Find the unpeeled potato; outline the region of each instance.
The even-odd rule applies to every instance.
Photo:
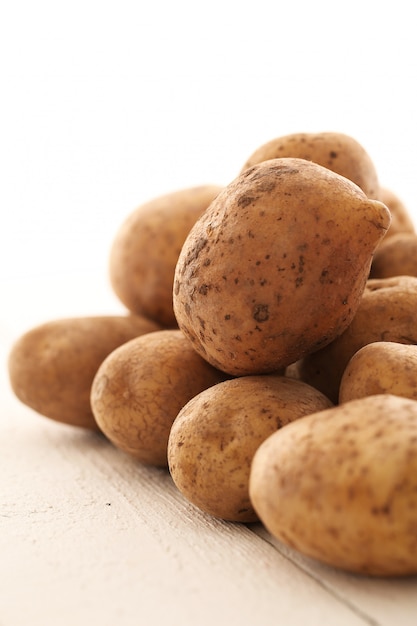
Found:
[[[258,147],[246,161],[241,171],[263,161],[275,158],[290,157],[300,158],[315,162],[349,179],[359,186],[369,198],[380,199],[380,188],[376,168],[370,156],[363,146],[352,137],[343,133],[333,132],[312,132],[308,133],[293,133],[275,138]]]
[[[358,398],[385,393],[401,396],[417,400],[417,346],[387,341],[378,341],[366,345],[355,353],[345,368],[341,381],[339,391],[339,404]]]
[[[235,522],[250,522],[258,519],[249,500],[248,486],[251,461],[258,445],[273,432],[289,423],[306,415],[331,406],[331,402],[322,394],[306,384],[277,375],[240,377],[222,382],[203,391],[187,403],[181,410],[173,423],[168,442],[168,464],[174,483],[186,498],[201,509],[216,517]]]
[[[132,312],[144,315],[165,327],[176,327],[176,320],[173,312],[172,293],[174,270],[182,245],[192,226],[219,192],[221,187],[214,185],[204,185],[196,187],[186,188],[157,197],[141,205],[125,220],[116,234],[110,250],[109,267],[110,281],[115,293],[124,305]]]
[[[93,382],[91,392],[91,404],[94,416],[100,429],[115,446],[144,464],[167,467],[167,445],[169,433],[173,422],[181,408],[192,398],[204,389],[225,379],[224,374],[212,367],[196,353],[188,341],[179,330],[172,329],[159,331],[139,337],[114,350],[103,362],[98,370]]]
[[[9,355],[8,368],[11,386],[16,396],[24,403],[42,415],[57,421],[97,431],[97,425],[92,413],[90,403],[90,391],[93,379],[102,361],[118,346],[137,336],[159,330],[160,326],[144,317],[135,315],[125,316],[99,316],[70,318],[49,321],[26,332],[16,341]]]
[[[262,162],[248,169],[222,190],[191,230],[181,251],[174,277],[174,310],[179,327],[193,343],[195,349],[214,366],[232,375],[249,375],[273,372],[330,342],[345,330],[355,314],[368,277],[372,254],[390,224],[389,210],[382,203],[368,198],[353,182],[315,163],[301,159],[281,158]]]
[[[417,276],[417,233],[401,232],[392,235],[387,239],[382,241],[375,252],[372,262],[370,273],[370,278],[385,278],[403,275]]]
[[[415,233],[415,226],[412,216],[403,200],[391,189],[380,185],[378,199],[384,203],[389,208],[391,215],[391,223],[383,241],[390,237],[399,233]]]
[[[382,394],[354,400],[300,419],[273,434],[260,445],[253,459],[250,477],[249,491],[252,503],[260,519],[273,536],[304,554],[335,567],[357,573],[378,576],[402,576],[417,573],[417,401],[388,394]]]
[[[417,344],[417,277],[409,276],[397,276],[384,279],[368,279],[364,292],[353,320],[344,332],[324,348],[309,354],[290,366],[290,374],[295,377],[304,381],[320,390],[336,404],[338,402],[340,382],[348,362],[359,349],[374,341],[388,341],[406,344]]]

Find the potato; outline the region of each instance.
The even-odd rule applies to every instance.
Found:
[[[93,430],[98,429],[90,407],[90,391],[92,382],[100,364],[111,351],[128,340],[145,333],[149,333],[161,329],[157,324],[140,316],[129,315],[127,316],[98,316],[61,319],[47,322],[28,331],[17,340],[9,354],[8,369],[11,386],[16,396],[25,404],[44,416],[60,422]]]
[[[344,371],[349,361],[360,348],[375,341],[388,341],[406,344],[417,344],[417,277],[399,276],[385,279],[369,279],[354,318],[346,330],[332,342],[322,349],[305,356],[290,367],[291,375],[317,388],[336,404],[338,402],[340,382]]]
[[[247,160],[242,169],[243,171],[254,165],[263,161],[275,158],[290,157],[300,158],[315,162],[349,179],[358,185],[368,197],[379,200],[380,188],[376,168],[367,151],[354,139],[348,135],[335,132],[318,132],[316,133],[295,133],[275,138],[257,148]]]
[[[180,409],[193,397],[206,388],[225,379],[224,374],[213,368],[196,353],[188,341],[178,329],[158,331],[132,340],[111,353],[102,363],[93,381],[91,393],[91,405],[97,423],[101,430],[115,446],[144,464],[167,467],[167,443],[171,426]]]
[[[174,310],[179,326],[192,342],[196,350],[214,366],[232,375],[250,375],[273,372],[330,342],[347,327],[355,313],[365,286],[374,249],[388,228],[390,217],[388,209],[380,201],[369,200],[356,184],[319,165],[302,159],[283,158],[263,162],[247,170],[228,185],[216,198],[191,230],[184,244],[177,264],[174,281]]]
[[[177,327],[172,304],[172,291],[174,271],[180,250],[189,231],[197,219],[222,188],[213,184],[179,190],[156,198],[140,206],[124,221],[116,235],[110,251],[109,267],[110,279],[113,290],[124,305],[132,312],[143,315],[158,322],[162,327]]]
[[[339,391],[339,404],[358,398],[385,393],[401,396],[417,400],[417,346],[387,341],[369,343],[356,352],[350,360],[342,376]]]
[[[415,233],[415,228],[413,220],[409,211],[402,199],[392,190],[380,185],[378,199],[384,203],[389,208],[391,215],[391,223],[383,241],[384,241],[389,237],[398,233]]]
[[[173,424],[168,443],[168,464],[174,483],[186,498],[201,509],[216,517],[235,522],[255,522],[257,517],[249,500],[248,486],[251,461],[258,446],[272,433],[294,420],[332,405],[326,397],[308,385],[281,376],[266,375],[242,377],[225,381],[203,391],[187,403],[179,413]]]
[[[373,258],[370,273],[370,278],[385,278],[403,275],[417,276],[417,233],[397,233],[396,235],[392,235],[381,243],[376,250]]]
[[[398,576],[417,574],[417,402],[410,399],[384,394],[354,400],[300,419],[273,434],[263,442],[255,453],[250,474],[249,492],[252,503],[260,519],[273,536],[304,554],[335,567],[361,574],[376,576]]]

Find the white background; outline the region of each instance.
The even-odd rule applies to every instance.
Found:
[[[108,252],[114,236],[125,217],[143,202],[162,193],[202,183],[228,184],[254,149],[269,139],[292,132],[332,130],[350,134],[363,145],[375,162],[382,183],[399,193],[412,214],[417,211],[415,195],[417,128],[416,70],[417,48],[410,3],[353,2],[342,4],[323,0],[299,2],[212,2],[204,4],[188,1],[74,0],[70,2],[16,0],[3,4],[0,14],[0,276],[1,296],[0,321],[4,332],[14,335],[39,322],[59,316],[120,310],[107,282]]]

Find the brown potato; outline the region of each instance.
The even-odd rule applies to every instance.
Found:
[[[382,241],[376,250],[373,258],[370,273],[370,278],[385,278],[403,275],[417,276],[417,233],[407,233],[403,232],[392,235],[387,239]]]
[[[132,340],[111,353],[102,363],[94,379],[91,392],[91,406],[98,425],[107,438],[117,447],[144,464],[167,467],[167,442],[172,423],[180,410],[190,399],[206,388],[225,379],[224,374],[213,368],[195,352],[189,342],[178,329],[163,330]]]
[[[353,355],[344,371],[339,388],[339,404],[358,398],[386,393],[417,400],[417,346],[386,341],[384,342],[374,342],[366,345]]]
[[[19,338],[9,354],[8,367],[11,386],[16,396],[25,404],[44,416],[60,422],[93,430],[98,429],[90,407],[90,391],[92,382],[100,364],[110,352],[120,345],[133,338],[145,333],[149,333],[161,329],[157,324],[140,316],[129,315],[127,316],[104,316],[61,319],[47,322],[30,330]]]
[[[377,341],[390,341],[405,344],[417,344],[417,277],[400,276],[385,279],[369,279],[354,318],[346,330],[330,344],[314,353],[307,355],[291,366],[291,375],[308,383],[320,390],[336,404],[338,402],[340,382],[344,371],[349,361],[358,350],[369,343]]]
[[[174,270],[182,245],[192,226],[219,192],[222,188],[213,184],[180,190],[158,197],[138,207],[124,222],[117,233],[111,248],[109,263],[110,280],[114,291],[123,304],[132,312],[144,315],[165,327],[176,327],[176,320],[173,312],[172,293]]]
[[[196,350],[214,366],[232,375],[248,375],[273,372],[331,341],[347,327],[356,312],[368,275],[373,251],[390,224],[389,210],[380,202],[368,199],[358,186],[347,179],[315,163],[299,159],[283,158],[263,162],[247,170],[222,191],[195,225],[186,239],[177,264],[174,285],[174,309],[179,326],[193,343]]]
[[[402,199],[390,189],[386,187],[380,186],[378,199],[384,203],[389,209],[391,213],[391,223],[383,241],[384,241],[389,237],[398,233],[415,233],[415,228],[413,220],[409,211]]]
[[[311,557],[335,567],[357,573],[375,576],[398,576],[417,574],[417,402],[406,398],[385,394],[355,400],[305,417],[290,424],[273,434],[261,444],[254,456],[250,477],[249,490],[252,503],[259,517],[270,533],[286,544]]]
[[[359,186],[369,198],[379,199],[379,183],[375,166],[369,155],[360,143],[351,137],[345,134],[334,132],[320,132],[316,133],[295,133],[275,138],[256,149],[243,166],[242,171],[260,162],[274,158],[291,157],[300,158],[315,162],[349,179]]]
[[[184,406],[173,423],[168,444],[168,464],[174,483],[186,498],[201,509],[216,517],[235,522],[256,522],[257,517],[249,500],[248,486],[251,461],[258,446],[272,433],[294,420],[332,405],[325,396],[310,386],[281,376],[266,375],[242,377],[222,382],[200,393]]]

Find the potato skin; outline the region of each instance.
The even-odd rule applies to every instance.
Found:
[[[232,375],[250,375],[273,372],[331,341],[346,328],[355,313],[367,279],[373,251],[388,227],[390,219],[388,210],[381,202],[370,200],[352,182],[317,164],[300,159],[283,158],[263,162],[247,170],[221,192],[191,230],[184,244],[176,268],[174,284],[174,310],[179,326],[193,343],[196,350],[214,366]]]
[[[383,241],[383,242],[388,238],[399,233],[415,233],[415,224],[407,207],[401,198],[392,190],[384,186],[380,186],[378,199],[386,205],[390,211],[391,215],[391,223]]]
[[[334,132],[318,132],[314,133],[295,133],[275,138],[257,148],[244,164],[242,172],[260,162],[274,158],[291,157],[300,158],[314,162],[335,172],[349,179],[359,186],[369,198],[378,199],[380,194],[380,188],[376,168],[371,158],[362,145],[353,138],[346,134]]]
[[[324,395],[308,385],[277,375],[243,377],[224,381],[200,393],[184,406],[173,423],[168,443],[168,464],[174,483],[186,498],[201,509],[216,517],[235,522],[252,522],[258,519],[249,500],[248,486],[251,461],[258,445],[273,432],[294,420],[333,405]]]
[[[254,456],[250,477],[250,496],[255,509],[267,529],[281,541],[307,555],[332,566],[356,573],[377,576],[402,576],[417,573],[417,401],[387,394],[354,400],[298,420],[273,434],[261,444]]]
[[[110,251],[109,266],[110,281],[116,295],[129,310],[137,314],[141,314],[168,328],[177,326],[172,306],[172,289],[175,266],[184,241],[194,223],[222,188],[215,185],[204,185],[172,192],[153,199],[140,206],[124,221],[116,235]]]
[[[390,341],[405,344],[417,344],[417,277],[405,276],[397,276],[384,279],[368,279],[366,286],[357,311],[351,323],[345,331],[332,342],[323,348],[302,358],[291,366],[291,375],[319,389],[336,404],[338,402],[340,382],[348,362],[359,349],[370,343],[378,341]]]
[[[124,316],[99,316],[68,318],[49,321],[29,330],[16,341],[10,352],[8,360],[8,372],[12,389],[19,400],[42,415],[56,421],[93,430],[98,429],[90,407],[90,391],[92,382],[100,364],[110,352],[123,343],[141,334],[153,332],[160,329],[159,325],[141,316],[128,315]]]
[[[387,239],[382,241],[375,252],[372,262],[370,273],[370,278],[385,278],[403,275],[417,276],[417,233],[397,233],[396,235],[392,235]]]
[[[190,399],[206,388],[225,379],[225,375],[212,367],[194,351],[191,345],[179,330],[172,329],[158,331],[128,342],[110,354],[102,363],[94,379],[91,392],[91,405],[98,427],[114,445],[144,464],[167,467],[167,442],[172,423],[180,410]]]
[[[369,343],[356,352],[350,360],[342,376],[339,391],[339,404],[358,398],[386,393],[417,400],[417,346],[385,341]]]

